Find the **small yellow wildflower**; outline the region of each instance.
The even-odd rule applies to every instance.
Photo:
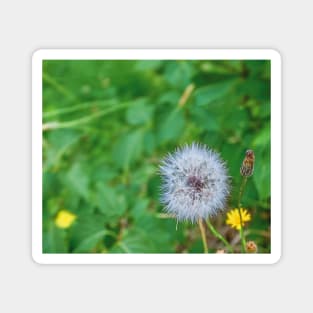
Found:
[[[227,217],[226,224],[230,225],[230,226],[239,230],[241,229],[240,221],[240,217],[239,210],[236,208],[227,213]],[[242,223],[244,227],[244,223],[249,221],[251,220],[251,216],[247,211],[246,209],[240,208],[240,210],[242,218]]]
[[[77,216],[70,212],[66,210],[63,210],[59,211],[55,219],[55,223],[57,227],[65,229],[70,227],[73,223],[76,220]]]

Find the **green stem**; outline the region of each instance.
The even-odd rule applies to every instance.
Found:
[[[240,231],[241,247],[241,251],[242,253],[246,252],[246,241],[244,233],[243,225],[243,221],[241,211],[241,202],[243,194],[247,181],[247,177],[245,176],[242,181],[239,192],[238,201],[238,206],[240,221]]]
[[[45,112],[43,114],[43,118],[48,118],[56,116],[70,113],[75,112],[81,110],[93,108],[97,108],[97,106],[107,106],[114,105],[116,101],[108,100],[106,101],[94,101],[81,103],[73,106],[62,108],[56,110]]]
[[[68,90],[61,84],[52,77],[46,73],[43,73],[43,80],[47,83],[54,87],[58,92],[70,100],[75,100],[75,95]]]
[[[209,219],[207,220],[207,224],[210,230],[215,237],[222,241],[227,248],[229,252],[233,252],[233,248],[232,247],[228,242],[214,227],[211,223]]]
[[[204,253],[208,253],[208,245],[206,231],[204,221],[201,217],[198,222],[201,234],[202,240],[203,241]]]
[[[59,122],[57,121],[53,122],[49,122],[43,125],[43,130],[59,129],[70,128],[74,128],[84,124],[88,123],[94,119],[98,118],[113,112],[117,111],[126,107],[130,105],[133,102],[127,102],[119,105],[116,105],[112,107],[98,112],[85,117],[70,121],[66,122]]]

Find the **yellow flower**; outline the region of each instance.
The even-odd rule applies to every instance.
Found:
[[[230,225],[230,226],[239,230],[241,229],[240,220],[240,216],[238,208],[235,208],[227,213],[227,217],[226,224]],[[244,227],[244,223],[249,221],[251,220],[251,216],[247,211],[246,209],[240,208],[240,210],[242,218],[242,223]]]
[[[77,216],[70,212],[66,210],[63,210],[59,211],[55,219],[55,223],[57,227],[65,229],[70,227],[73,223],[76,220]]]

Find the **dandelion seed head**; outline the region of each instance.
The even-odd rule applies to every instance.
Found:
[[[162,179],[161,196],[161,202],[165,205],[165,209],[168,213],[176,216],[177,220],[186,220],[194,222],[201,218],[207,219],[210,216],[214,215],[225,207],[226,199],[229,193],[229,178],[225,164],[221,159],[218,154],[204,145],[194,143],[179,148],[173,153],[166,156],[162,161],[160,167],[160,171]]]

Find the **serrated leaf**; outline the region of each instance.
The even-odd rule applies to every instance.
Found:
[[[194,92],[195,104],[199,106],[202,106],[207,105],[211,103],[216,100],[217,100],[226,95],[234,84],[234,80],[230,80],[225,82],[212,84],[204,87],[199,88]]]
[[[127,122],[131,125],[138,125],[143,124],[147,122],[151,119],[153,112],[154,108],[153,107],[148,105],[146,99],[139,99],[141,100],[134,101],[134,103],[130,106],[126,112],[126,118]]]
[[[125,212],[127,208],[127,203],[124,195],[120,193],[118,193],[116,189],[105,185],[104,183],[99,182],[97,185],[97,205],[99,209],[102,213],[108,217],[112,218],[115,217],[121,217]]]
[[[153,253],[154,251],[154,245],[150,237],[150,235],[143,231],[139,229],[133,229],[125,233],[121,241],[117,242],[117,244],[109,251],[112,253]]]
[[[69,231],[70,237],[70,244],[73,252],[90,252],[96,245],[99,241],[107,232],[105,228],[105,223],[109,221],[104,216],[93,213],[79,215],[77,220],[73,226]]]
[[[91,251],[102,238],[108,233],[107,230],[101,230],[84,238],[82,242],[73,250],[73,253],[82,253],[91,252]]]
[[[146,213],[140,217],[137,221],[137,227],[141,230],[148,234],[155,253],[160,252],[164,253],[169,252],[173,252],[173,247],[171,243],[177,239],[181,235],[181,231],[176,231],[176,219],[159,219],[151,212],[146,211]],[[171,232],[175,229],[175,233]]]
[[[71,146],[78,142],[81,136],[77,131],[65,129],[66,130],[56,130],[52,132],[47,137],[47,146],[43,150],[44,157],[43,161],[44,169],[46,170],[60,161],[65,153],[69,150]]]
[[[147,208],[149,204],[149,199],[138,199],[135,204],[131,211],[132,216],[136,219],[138,219],[147,214]]]
[[[67,174],[66,177],[66,183],[69,188],[73,190],[80,196],[88,200],[89,194],[89,187],[88,189],[89,180],[88,176],[84,171],[81,164],[79,163],[75,163]]]
[[[173,62],[167,62],[166,67],[166,69],[164,75],[165,79],[173,86],[180,88],[184,88],[189,84],[191,83],[191,78],[193,74],[193,68],[191,63],[190,62],[182,61],[175,61]]]
[[[116,165],[120,168],[124,169],[128,169],[130,165],[140,157],[142,152],[143,132],[142,130],[136,130],[129,133],[122,135],[116,143],[113,148],[113,160]]]
[[[163,144],[178,138],[181,136],[184,129],[185,123],[184,115],[182,110],[175,109],[175,110],[170,113],[165,119],[164,121],[160,122],[159,130],[158,131],[157,136],[159,144]]]

